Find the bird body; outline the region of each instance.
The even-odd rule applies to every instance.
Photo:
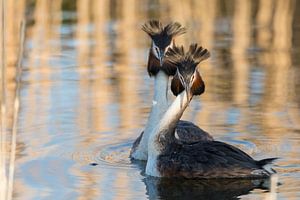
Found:
[[[170,61],[177,66],[177,74],[173,77],[179,81],[172,81],[173,88],[184,88],[183,91],[179,91],[175,99],[162,117],[160,121],[150,134],[148,141],[148,158],[146,166],[146,174],[157,177],[173,177],[196,178],[253,178],[253,179],[269,177],[274,171],[265,169],[264,166],[272,162],[276,158],[270,158],[257,161],[252,158],[244,152],[235,147],[225,143],[217,141],[200,141],[190,144],[185,144],[177,140],[175,136],[176,125],[180,119],[193,97],[193,95],[200,95],[199,91],[201,91],[204,86],[198,78],[196,68],[199,63],[209,57],[209,52],[195,44],[190,46],[189,51],[185,53],[183,47],[179,48],[175,47],[170,50]],[[174,86],[175,83],[179,86]]]
[[[242,151],[235,147],[225,143],[217,141],[202,141],[189,145],[184,145],[175,143],[167,146],[170,147],[160,154],[157,159],[157,166],[159,172],[159,176],[166,177],[202,178],[254,178],[252,179],[261,178],[267,178],[275,171],[269,171],[263,167],[264,162],[255,160]],[[272,162],[275,159],[266,160],[267,164]]]

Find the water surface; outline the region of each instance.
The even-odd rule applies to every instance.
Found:
[[[23,15],[27,18],[25,53],[23,64],[21,88],[21,104],[18,122],[16,171],[14,189],[14,199],[170,199],[181,199],[185,197],[203,199],[287,199],[300,199],[300,75],[299,61],[300,45],[300,2],[292,0],[224,1],[218,0],[196,1],[149,1],[143,0],[113,1],[105,0],[49,1],[43,0],[31,1],[8,1],[8,32],[7,38],[8,58],[8,128],[12,123],[12,101],[15,95],[15,65],[18,46],[18,24]],[[274,166],[278,173],[278,187],[275,194],[271,194],[269,183],[236,180],[232,181],[161,180],[145,176],[143,163],[131,163],[128,157],[131,144],[144,128],[152,101],[153,81],[146,72],[147,55],[150,42],[149,37],[139,29],[145,21],[153,18],[160,19],[165,22],[178,21],[188,28],[188,33],[177,38],[177,43],[188,45],[192,42],[197,42],[210,50],[212,57],[200,66],[200,71],[206,84],[206,92],[200,97],[195,97],[182,118],[193,122],[209,132],[217,139],[235,145],[248,153],[256,159],[268,157],[280,157]]]

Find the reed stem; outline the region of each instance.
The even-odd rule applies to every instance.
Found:
[[[6,192],[7,192],[6,188],[7,184],[6,167],[6,53],[5,49],[6,33],[6,23],[5,25],[6,19],[5,20],[6,14],[6,7],[5,0],[2,0],[1,3],[1,71],[0,69],[1,77],[1,81],[0,85],[1,91],[1,99],[0,97],[1,103],[1,119],[0,126],[1,124],[0,143],[0,177],[1,181],[0,188],[0,200],[5,200],[6,198]]]
[[[24,19],[21,21],[20,28],[20,34],[18,58],[16,74],[16,93],[14,103],[13,123],[12,130],[11,147],[10,156],[9,168],[8,185],[7,200],[11,200],[13,195],[13,191],[14,173],[15,166],[16,148],[16,141],[17,129],[20,100],[20,89],[21,85],[22,65],[24,47],[25,35],[25,31],[26,23]]]

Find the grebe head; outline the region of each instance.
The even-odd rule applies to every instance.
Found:
[[[172,80],[171,85],[171,89],[174,95],[176,96],[184,90],[186,91],[188,100],[189,101],[192,99],[193,95],[201,95],[205,90],[205,85],[199,72],[197,69],[197,65],[202,61],[209,58],[210,54],[208,50],[200,46],[200,47],[196,44],[191,44],[188,51],[185,53],[183,46],[179,47],[175,46],[170,49],[167,54],[170,62],[176,65],[177,69],[176,73]]]
[[[173,22],[163,26],[161,22],[157,20],[150,20],[150,21],[146,23],[142,26],[142,30],[144,31],[151,37],[152,41],[151,50],[153,54],[159,61],[159,66],[156,66],[162,68],[164,63],[165,55],[169,48],[171,48],[174,44],[174,39],[175,37],[183,34],[186,32],[186,28],[182,27],[182,25],[177,22]],[[160,70],[158,69],[149,69],[148,67],[149,75],[154,74],[154,75]],[[170,73],[172,73],[171,69],[166,71],[171,71]],[[174,71],[173,74],[168,74],[169,75],[174,75]]]

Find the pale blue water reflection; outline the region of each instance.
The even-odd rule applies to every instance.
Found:
[[[257,159],[276,156],[281,158],[274,167],[278,172],[279,182],[276,199],[299,199],[300,175],[300,147],[299,70],[299,59],[296,52],[300,52],[299,37],[299,17],[300,5],[298,1],[289,0],[231,1],[184,1],[175,3],[171,1],[110,1],[106,0],[48,1],[40,1],[17,3],[8,8],[23,10],[28,20],[21,93],[21,106],[18,129],[18,150],[14,194],[15,199],[180,199],[184,197],[210,199],[272,199],[268,187],[268,183],[246,181],[242,182],[222,182],[170,180],[158,180],[145,176],[142,163],[131,163],[128,157],[131,144],[145,126],[151,103],[153,82],[148,76],[145,68],[149,43],[149,37],[139,29],[141,24],[153,17],[166,21],[177,20],[188,27],[188,33],[178,39],[178,43],[188,44],[197,41],[212,51],[212,58],[202,66],[200,70],[207,87],[206,92],[201,97],[195,98],[183,117],[192,121],[211,133],[215,138],[232,144],[244,150]],[[17,44],[9,44],[9,60],[13,63]],[[14,79],[9,79],[10,96],[14,96]],[[19,37],[16,31],[9,36],[11,41]],[[7,72],[14,78],[15,72],[11,66]],[[16,23],[20,17],[8,19],[11,24]]]

